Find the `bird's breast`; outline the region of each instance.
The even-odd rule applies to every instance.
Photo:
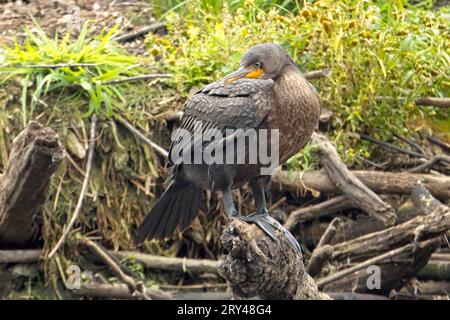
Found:
[[[291,70],[282,75],[278,80],[274,89],[277,99],[277,106],[268,119],[270,127],[279,129],[279,145],[280,163],[283,163],[296,153],[307,143],[318,124],[320,113],[320,99],[316,90],[304,77],[299,71]]]

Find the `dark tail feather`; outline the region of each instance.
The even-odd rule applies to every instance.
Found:
[[[201,189],[192,185],[181,185],[171,181],[168,187],[137,229],[134,234],[131,241],[132,246],[135,247],[141,244],[147,239],[163,239],[171,236],[178,227],[184,229],[188,227],[198,214],[202,195]]]

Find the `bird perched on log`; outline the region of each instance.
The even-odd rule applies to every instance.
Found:
[[[269,216],[266,205],[264,186],[268,173],[262,174],[261,168],[268,164],[262,162],[260,155],[255,163],[247,160],[253,156],[256,148],[264,146],[277,156],[276,162],[281,164],[295,154],[307,143],[318,124],[320,113],[320,98],[316,90],[304,77],[291,57],[277,43],[263,43],[250,48],[241,59],[240,68],[222,79],[207,86],[196,93],[186,102],[180,127],[172,137],[172,144],[169,151],[172,173],[169,179],[167,188],[133,235],[132,244],[139,245],[147,239],[163,239],[172,235],[177,228],[186,229],[198,214],[202,197],[202,189],[222,192],[225,213],[230,217],[237,217],[245,221],[256,224],[274,240],[277,235],[277,230],[284,234],[296,249],[301,250],[294,237],[274,219]],[[256,212],[248,216],[241,216],[237,211],[232,198],[232,190],[248,182],[251,187],[255,202]],[[256,142],[238,146],[237,140],[250,130],[257,131]],[[215,155],[210,156],[208,161],[204,156],[212,149],[216,151],[226,150],[226,162],[210,161]],[[267,141],[261,141],[263,129],[270,133],[265,135]],[[206,139],[198,138],[212,135],[214,139]],[[243,158],[248,159],[242,163],[236,160]],[[217,138],[217,133],[222,134],[222,138]]]

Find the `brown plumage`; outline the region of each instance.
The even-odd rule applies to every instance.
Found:
[[[320,101],[317,91],[304,77],[288,54],[277,44],[268,43],[252,47],[242,58],[240,68],[220,81],[210,84],[195,94],[186,102],[180,130],[175,133],[169,153],[172,159],[199,151],[205,152],[213,146],[212,142],[196,143],[195,133],[201,133],[206,136],[218,131],[225,135],[227,129],[279,129],[279,164],[283,163],[301,149],[307,142],[317,126],[320,113]],[[138,245],[146,239],[159,239],[169,237],[177,227],[186,228],[197,215],[200,204],[202,189],[209,189],[222,192],[226,214],[257,224],[273,238],[277,229],[285,233],[294,246],[299,248],[294,238],[280,225],[267,214],[263,184],[260,171],[263,164],[223,164],[211,163],[190,164],[183,160],[171,163],[173,172],[166,190],[133,236],[133,242]],[[237,213],[231,195],[231,189],[238,187],[249,181],[255,198],[256,214],[243,218]],[[247,146],[243,149],[235,149],[235,162],[238,153],[243,153],[248,157],[252,151]],[[223,145],[231,139],[229,134],[227,138],[218,141]]]

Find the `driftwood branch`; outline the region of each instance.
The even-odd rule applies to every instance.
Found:
[[[97,117],[94,113],[91,118],[90,138],[89,145],[88,157],[86,167],[86,171],[83,182],[80,194],[77,203],[76,207],[70,220],[66,226],[64,230],[62,235],[54,247],[51,251],[48,256],[49,259],[53,257],[59,249],[64,243],[68,235],[72,229],[80,214],[84,200],[84,197],[87,190],[91,172],[94,153],[95,145],[95,137],[96,131]]]
[[[394,133],[394,137],[399,140],[404,142],[408,144],[418,152],[422,154],[426,154],[425,150],[416,142],[412,140],[402,136]]]
[[[349,208],[353,207],[353,202],[346,196],[338,196],[318,204],[305,207],[297,209],[291,212],[289,216],[284,225],[287,229],[292,230],[298,223],[302,221],[306,221],[323,217],[330,215]]]
[[[220,259],[218,263],[219,274],[225,279],[235,295],[246,298],[258,296],[264,299],[288,299],[299,300],[310,299],[314,300],[325,299],[330,299],[329,295],[319,292],[313,279],[305,272],[302,255],[293,248],[284,236],[280,236],[274,241],[253,224],[248,224],[237,219],[230,219],[221,236],[220,240],[225,253]]]
[[[333,247],[327,246],[331,241],[335,235],[338,229],[338,225],[342,221],[338,218],[334,218],[328,226],[321,238],[318,244],[314,250],[307,266],[306,270],[309,275],[313,277],[321,272],[323,266],[328,260],[331,257],[332,253],[330,249]]]
[[[449,144],[438,139],[432,136],[427,136],[427,139],[432,143],[439,146],[440,147],[446,152],[449,152],[450,154],[450,144]]]
[[[110,251],[110,253],[121,259],[132,259],[143,264],[146,268],[173,271],[184,272],[196,274],[201,273],[210,273],[217,274],[217,261],[214,260],[200,259],[176,258],[172,257],[164,257],[131,251],[120,251],[116,252]]]
[[[442,162],[447,164],[447,167],[449,167],[450,161],[450,156],[442,155],[437,155],[424,163],[416,167],[409,170],[409,172],[415,172],[413,173],[420,172],[424,172],[431,169],[436,165]]]
[[[39,123],[32,121],[13,141],[9,160],[5,167],[4,173],[0,177],[0,242],[18,244],[22,244],[32,238],[35,226],[34,219],[44,203],[51,177],[57,169],[63,157],[63,149],[60,144],[58,136],[53,130],[44,127]]]
[[[361,138],[368,141],[379,145],[384,148],[402,153],[406,154],[413,157],[429,159],[430,158],[428,155],[421,153],[405,149],[389,143],[379,140],[376,139],[365,134],[360,134]]]
[[[132,251],[116,251],[108,250],[109,255],[113,256],[119,259],[130,259],[142,264],[145,268],[158,270],[169,271],[183,272],[195,274],[206,273],[217,274],[217,261],[208,259],[191,259],[187,258],[165,257],[153,255]],[[28,250],[0,250],[0,263],[32,263],[40,261],[42,253],[42,249],[30,249]]]
[[[348,241],[334,245],[332,259],[336,261],[343,261],[349,258],[356,260],[366,257],[375,255],[381,252],[395,248],[417,240],[426,240],[440,235],[450,229],[450,208],[444,205],[440,204],[427,214],[418,216],[405,222],[380,231],[376,232]],[[413,200],[417,198],[416,206],[436,205],[431,196],[427,191],[422,188],[416,188],[412,195]]]
[[[28,250],[0,250],[0,264],[5,263],[31,263],[35,262],[39,260],[42,252],[42,250],[38,249],[32,249]]]
[[[80,241],[89,248],[96,253],[119,279],[125,283],[128,288],[130,293],[137,296],[142,299],[147,300],[151,299],[146,293],[146,289],[141,281],[138,281],[133,278],[125,273],[109,254],[106,250],[105,250],[99,245],[93,241],[87,238],[81,238]]]
[[[161,155],[166,158],[169,156],[168,151],[163,148],[148,138],[132,125],[132,124],[122,117],[116,114],[115,119],[118,121],[124,126],[139,139],[149,145],[156,151]]]
[[[375,232],[344,242],[333,245],[325,245],[322,250],[326,249],[329,255],[325,258],[329,261],[350,262],[359,261],[357,265],[353,265],[318,281],[318,285],[325,290],[338,291],[354,290],[358,292],[374,292],[373,289],[368,289],[366,281],[369,275],[363,268],[376,264],[381,269],[381,286],[375,290],[380,293],[387,293],[392,289],[397,290],[401,288],[425,266],[433,253],[439,246],[439,239],[450,227],[450,209],[435,199],[424,188],[416,188],[412,194],[412,203],[417,214],[410,219],[393,227]],[[344,255],[336,256],[344,252]]]
[[[450,199],[450,177],[428,174],[418,174],[403,172],[360,171],[351,171],[351,173],[359,179],[362,183],[375,192],[379,194],[410,194],[415,186],[420,185],[427,189],[433,196],[441,200],[445,200]],[[311,190],[326,193],[340,193],[339,189],[328,176],[325,171],[295,172],[289,172],[282,170],[276,170],[272,176],[272,181],[281,185],[287,190],[305,192]]]
[[[388,204],[383,201],[371,190],[366,186],[355,176],[350,172],[340,158],[335,148],[329,140],[323,135],[315,132],[312,137],[313,141],[318,145],[321,163],[325,168],[329,177],[343,193],[353,200],[354,205],[358,207],[381,222],[386,225],[392,225],[395,221],[394,209]]]
[[[330,283],[340,279],[355,272],[368,267],[379,263],[383,261],[394,257],[406,252],[412,252],[418,248],[425,248],[426,246],[433,245],[440,242],[440,237],[428,240],[417,243],[411,243],[399,248],[392,250],[380,255],[373,258],[367,260],[354,266],[330,275],[330,276],[320,279],[317,282],[318,287],[321,288]]]

